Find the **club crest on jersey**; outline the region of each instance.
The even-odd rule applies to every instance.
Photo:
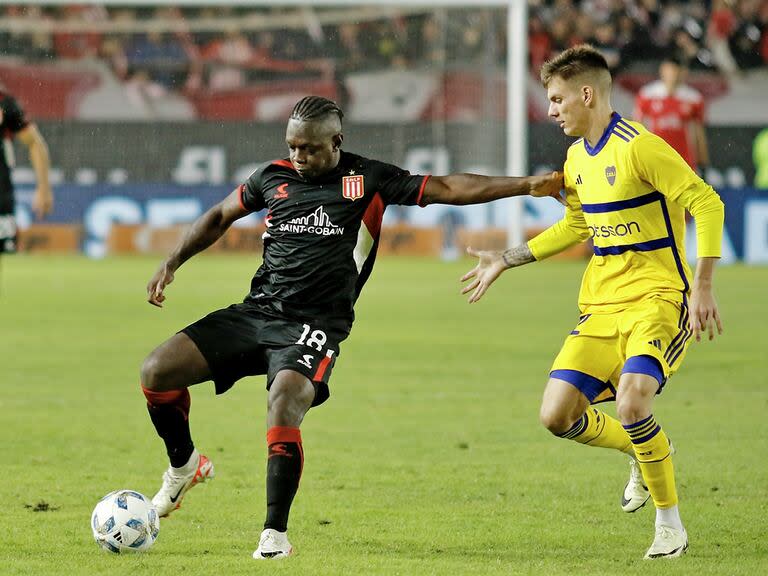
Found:
[[[609,184],[612,186],[614,185],[616,178],[616,167],[614,166],[607,166],[605,169],[605,175]]]
[[[342,177],[342,196],[345,198],[353,201],[362,198],[364,195],[364,175],[352,175]]]

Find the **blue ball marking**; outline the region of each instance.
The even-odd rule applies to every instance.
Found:
[[[112,553],[119,554],[120,554],[120,549],[116,546],[112,544],[112,543],[105,540],[100,540],[99,543],[102,548]]]

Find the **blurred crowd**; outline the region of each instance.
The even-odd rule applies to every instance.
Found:
[[[119,77],[125,80],[148,79],[166,88],[179,89],[234,89],[255,81],[304,75],[343,74],[363,70],[428,66],[435,63],[470,62],[482,54],[498,54],[501,43],[494,40],[489,50],[486,32],[492,27],[504,27],[490,10],[459,10],[413,13],[398,17],[366,16],[363,21],[320,24],[316,17],[320,9],[217,7],[125,7],[72,5],[63,7],[9,6],[0,9],[4,21],[20,24],[0,30],[0,54],[43,62],[59,59],[101,59],[107,61]],[[107,31],[67,32],[66,23],[91,23]],[[275,21],[286,22],[284,26],[267,24]],[[62,26],[35,26],[42,22]]]
[[[619,72],[656,64],[664,54],[672,53],[686,61],[692,70],[709,70],[731,75],[744,71],[768,66],[768,3],[764,0],[714,0],[708,1],[635,0],[530,0],[529,43],[533,69],[554,52],[585,41],[591,43],[605,53],[611,66]]]
[[[0,55],[47,63],[55,59],[96,59],[107,63],[122,81],[154,86],[158,89],[188,91],[237,89],[260,81],[300,77],[341,77],[353,72],[385,69],[466,66],[503,66],[506,55],[506,18],[503,8],[409,10],[382,12],[355,20],[321,18],[334,8],[174,7],[82,6],[9,6],[1,7]],[[529,0],[529,48],[533,73],[551,54],[585,40],[600,48],[617,71],[654,69],[662,54],[672,50],[689,62],[690,68],[716,71],[729,75],[768,65],[768,0],[713,0],[709,2],[689,2],[666,0]],[[82,26],[93,23],[93,31],[83,31]]]

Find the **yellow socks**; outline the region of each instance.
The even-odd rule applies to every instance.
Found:
[[[670,453],[669,440],[652,415],[638,422],[624,427],[630,438],[634,448],[635,456],[640,466],[645,481],[657,509],[671,508],[677,505],[678,501],[674,477],[674,470]]]
[[[592,446],[616,449],[631,455],[633,451],[633,445],[627,432],[618,420],[590,406],[581,419],[576,422],[572,428],[560,435],[560,437],[573,440],[580,443]]]

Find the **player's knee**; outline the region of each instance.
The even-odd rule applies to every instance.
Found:
[[[558,436],[569,430],[573,425],[573,420],[571,416],[563,411],[546,406],[542,406],[540,410],[539,418],[542,425],[553,434]]]
[[[648,416],[650,412],[649,408],[646,403],[640,397],[629,394],[626,394],[621,397],[617,398],[616,407],[617,414],[622,424],[627,425],[637,422]]]
[[[304,377],[298,375],[294,377],[281,376],[277,377],[270,388],[268,399],[268,408],[270,420],[277,425],[298,426],[314,400],[314,387],[310,381]]]
[[[616,400],[616,408],[617,414],[622,424],[627,425],[632,424],[641,420],[650,414],[650,407],[649,402],[644,394],[640,391],[636,391],[629,387],[621,392]]]
[[[617,414],[622,424],[627,425],[637,422],[647,417],[651,412],[653,399],[655,396],[657,385],[651,385],[644,381],[634,381],[628,378],[627,381],[623,381],[620,385],[616,400],[616,408]]]
[[[141,377],[141,385],[148,390],[155,391],[162,390],[162,361],[155,352],[154,352],[147,356],[142,364],[140,373]]]

